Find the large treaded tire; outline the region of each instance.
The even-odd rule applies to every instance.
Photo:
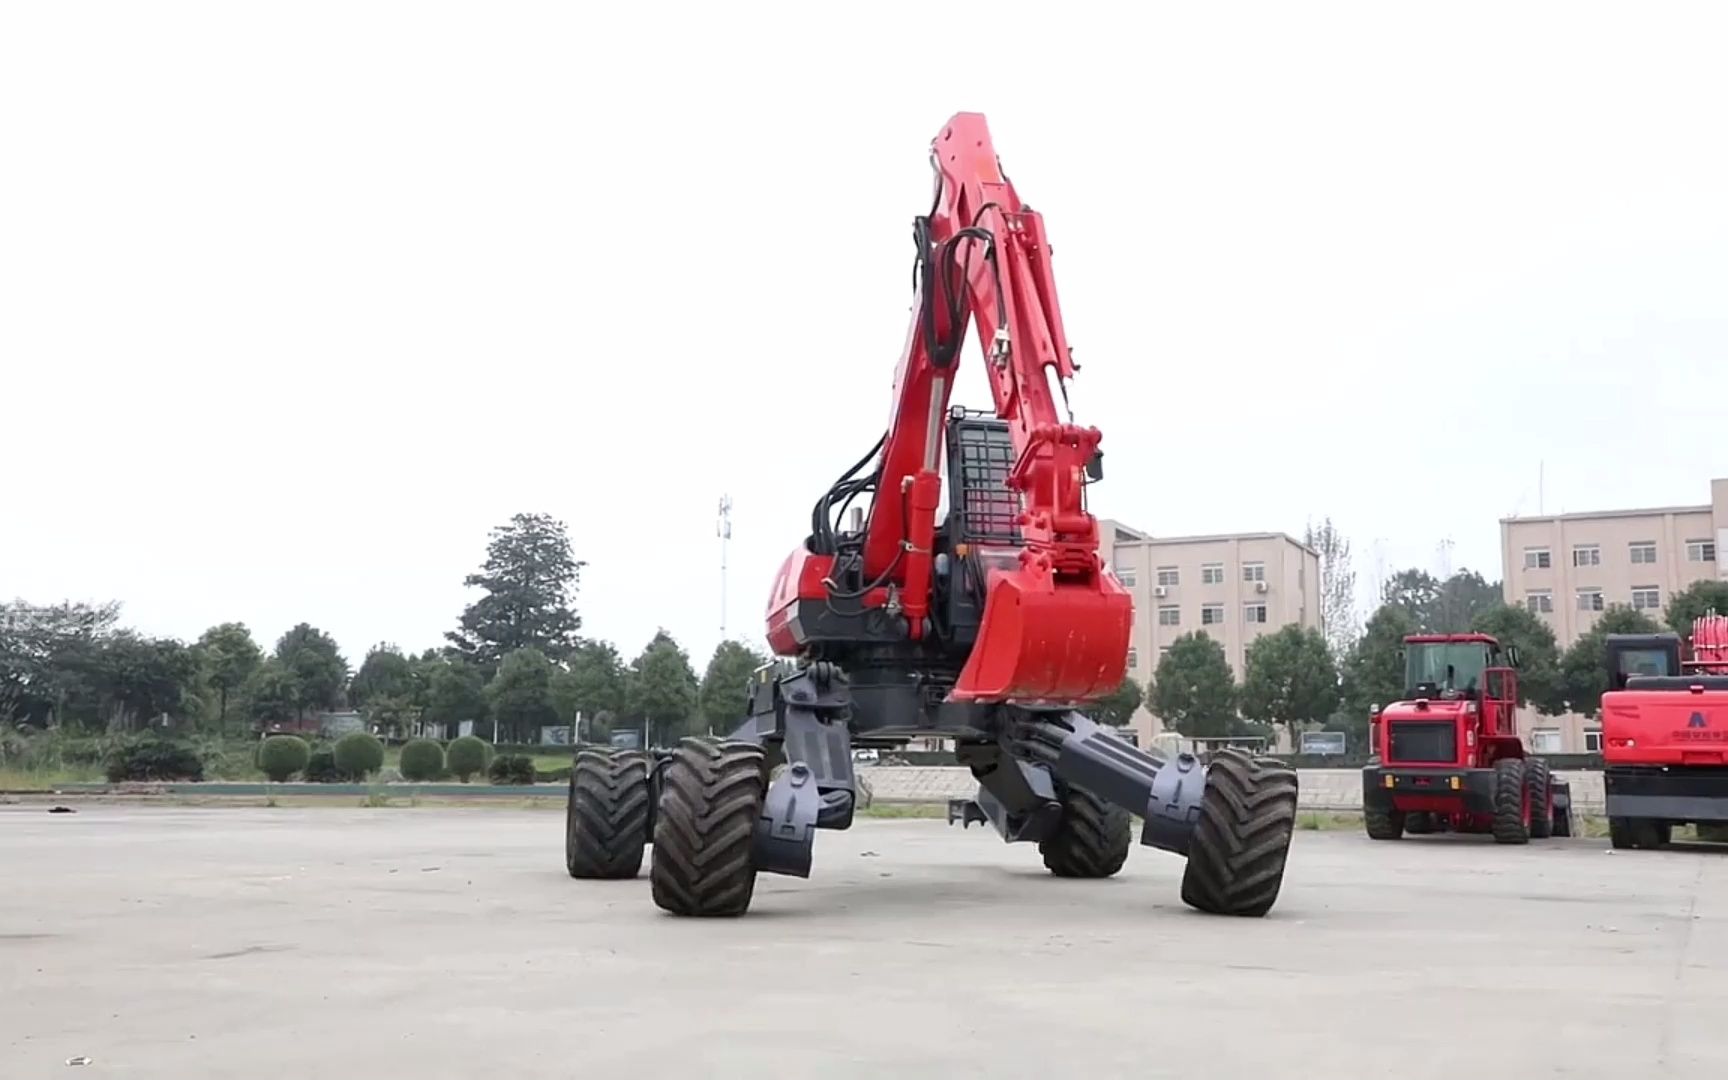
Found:
[[[1221,750],[1209,765],[1199,821],[1191,842],[1181,888],[1181,899],[1190,906],[1211,914],[1259,917],[1269,912],[1278,897],[1297,814],[1298,782],[1295,770],[1281,762],[1256,758],[1238,749]]]
[[[1364,809],[1364,824],[1368,837],[1375,840],[1396,840],[1401,838],[1405,832],[1406,818],[1403,812],[1395,810],[1386,810]]]
[[[1529,801],[1530,809],[1529,831],[1531,839],[1547,839],[1554,835],[1554,824],[1551,805],[1552,789],[1551,769],[1545,759],[1537,758],[1526,761],[1526,781],[1530,789]]]
[[[1407,813],[1405,823],[1405,831],[1411,835],[1428,835],[1437,831],[1433,813],[1425,811]]]
[[[1495,842],[1503,844],[1526,844],[1530,838],[1527,790],[1525,782],[1525,761],[1515,758],[1503,758],[1494,763],[1494,811],[1492,832]]]
[[[573,763],[567,802],[565,863],[570,877],[581,879],[625,879],[637,877],[648,840],[651,805],[648,761],[642,754],[586,750],[578,753]]]
[[[1054,834],[1038,845],[1045,867],[1056,876],[1075,878],[1104,878],[1116,874],[1125,863],[1131,844],[1131,815],[1125,810],[1082,789],[1068,786],[1062,793],[1062,816]]]
[[[654,904],[675,915],[701,917],[743,915],[751,903],[756,876],[752,855],[753,834],[762,811],[766,785],[765,755],[762,747],[749,743],[686,739],[672,753],[664,771],[654,827],[650,877]]]

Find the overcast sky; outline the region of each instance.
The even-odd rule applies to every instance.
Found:
[[[527,509],[563,517],[586,568],[579,602],[587,631],[633,655],[661,625],[686,642],[699,669],[721,634],[717,498],[735,501],[727,631],[758,643],[771,576],[806,532],[811,502],[880,435],[908,316],[911,220],[929,206],[928,141],[955,110],[984,111],[1019,194],[1046,217],[1068,334],[1083,369],[1071,390],[1077,419],[1102,428],[1108,470],[1093,509],[1158,534],[1285,529],[1330,514],[1356,543],[1358,573],[1449,561],[1499,575],[1498,520],[1503,514],[1707,501],[1709,477],[1728,474],[1728,75],[1722,5],[1353,5],[1027,5],[715,5],[343,3],[7,4],[0,17],[0,358],[7,452],[0,526],[0,600],[119,599],[132,626],[190,639],[216,621],[243,620],[267,643],[302,619],[332,631],[355,663],[375,641],[431,647],[456,620],[491,526]],[[990,402],[972,349],[955,401]]]

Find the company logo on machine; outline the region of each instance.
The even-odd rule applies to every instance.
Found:
[[[1688,722],[1688,728],[1695,729],[1699,729],[1708,727],[1707,720],[1703,712],[1695,711],[1690,716]]]

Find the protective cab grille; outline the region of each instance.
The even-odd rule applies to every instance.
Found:
[[[1020,545],[1023,541],[1018,519],[1022,509],[1019,494],[1008,487],[1007,479],[1016,457],[1007,423],[993,416],[984,417],[957,411],[948,424],[948,462],[951,484],[951,506],[956,510],[957,542]]]
[[[1457,727],[1452,721],[1392,721],[1389,726],[1390,744],[1389,760],[1395,762],[1449,764],[1457,761]]]

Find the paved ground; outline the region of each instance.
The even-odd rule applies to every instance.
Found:
[[[156,809],[83,803],[76,815],[48,815],[40,805],[0,807],[0,1079],[146,1077],[176,1080],[294,1077],[1036,1077],[1499,1078],[1708,1076],[1727,1068],[1728,855],[1702,851],[1606,854],[1604,841],[1557,841],[1515,850],[1460,837],[1373,844],[1353,833],[1300,832],[1281,904],[1266,920],[1224,920],[1191,913],[1177,899],[1179,859],[1138,848],[1117,880],[1059,881],[1044,875],[1034,850],[926,820],[872,821],[820,839],[814,880],[761,879],[754,912],[739,921],[675,921],[650,905],[647,882],[575,883],[561,872],[561,813],[500,809]]]

